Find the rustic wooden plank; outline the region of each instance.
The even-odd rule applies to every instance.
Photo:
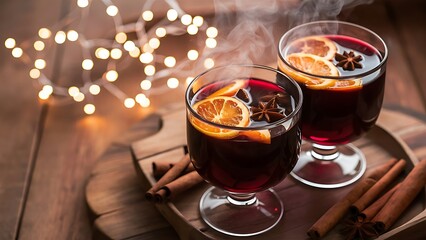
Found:
[[[2,81],[0,89],[0,133],[1,137],[0,143],[0,239],[15,239],[19,234],[20,219],[24,215],[27,192],[30,185],[31,174],[38,148],[39,140],[42,134],[46,107],[42,108],[37,96],[37,91],[28,75],[30,68],[17,59],[12,57],[9,49],[4,49],[4,42],[8,36],[16,39],[17,45],[21,47],[24,42],[36,35],[40,27],[50,25],[62,16],[61,1],[42,0],[34,1],[16,0],[18,1],[0,1],[0,40],[1,44],[0,51],[0,74]],[[44,14],[47,8],[50,14]]]
[[[399,34],[399,38],[404,47],[406,60],[407,64],[409,65],[409,69],[415,77],[417,87],[420,92],[423,102],[423,106],[426,107],[426,79],[424,75],[424,67],[426,64],[426,50],[424,46],[426,39],[426,29],[424,25],[426,21],[426,1],[421,0],[410,1],[409,5],[407,2],[396,0],[392,0],[390,1],[386,1],[388,10],[393,18],[392,24],[394,24]],[[412,98],[411,94],[401,97]]]
[[[408,43],[400,38],[400,30],[394,25],[394,21],[391,16],[385,0],[376,1],[372,4],[360,5],[350,12],[348,19],[343,19],[359,24],[368,28],[375,32],[382,37],[387,44],[389,51],[389,56],[387,66],[385,96],[384,102],[387,104],[396,104],[425,114],[426,110],[423,96],[419,92],[418,81],[415,76],[412,69],[409,65],[410,61],[409,57],[405,53]],[[413,48],[421,48],[421,42],[413,42]],[[408,22],[404,22],[404,26],[412,24]],[[417,8],[419,4],[415,4],[412,8]],[[410,5],[405,2],[401,2],[401,4]],[[415,26],[420,27],[420,25],[414,24]],[[411,30],[416,31],[412,27]]]

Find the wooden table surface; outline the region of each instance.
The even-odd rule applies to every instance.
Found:
[[[122,103],[105,91],[96,97],[97,107],[96,113],[91,116],[84,115],[81,103],[73,103],[61,106],[38,102],[36,91],[28,75],[28,67],[12,57],[3,44],[6,37],[14,37],[19,43],[36,35],[39,28],[53,25],[75,7],[75,0],[15,0],[13,1],[0,1],[0,80],[0,239],[89,239],[95,236],[90,212],[85,201],[85,188],[97,160],[124,131],[153,112],[165,112],[175,102],[183,101],[184,83],[180,88],[167,92],[167,96],[154,96],[151,100],[153,105],[146,109],[126,109]],[[385,105],[398,108],[418,116],[426,115],[426,79],[424,74],[426,63],[426,29],[424,25],[426,21],[426,2],[422,0],[407,1],[397,0],[380,0],[367,4],[362,4],[354,8],[346,6],[339,18],[364,25],[381,35],[387,43],[390,51],[388,64],[385,97]],[[51,68],[53,81],[58,84],[68,85],[80,75],[73,72],[74,67],[69,65],[69,60],[73,57],[65,49],[58,47],[54,55]],[[140,81],[141,76],[135,73],[137,68],[130,68],[122,77],[122,89],[131,91]],[[193,14],[205,14],[212,9],[211,2],[199,6],[198,1],[184,0],[182,8]],[[138,17],[134,10],[140,1],[122,1],[120,6],[128,11],[127,18],[133,21]],[[190,42],[181,39],[167,47],[173,53],[178,53],[180,48],[176,48],[177,43],[187,47]],[[92,26],[94,32],[99,31],[96,26]],[[281,1],[293,4],[298,1]],[[279,31],[284,30],[278,26]]]

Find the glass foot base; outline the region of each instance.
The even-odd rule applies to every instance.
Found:
[[[351,144],[335,146],[323,146],[306,142],[302,145],[302,149],[299,160],[295,167],[291,173],[291,176],[303,183],[314,187],[323,188],[337,188],[349,185],[359,179],[365,173],[366,167],[366,161],[362,152],[357,148]]]
[[[200,214],[204,221],[212,228],[222,233],[233,236],[251,236],[263,233],[274,227],[281,219],[284,211],[282,202],[277,195],[272,189],[254,194],[254,198],[247,199],[243,201],[230,197],[228,192],[222,190],[211,186],[203,195],[200,201]]]

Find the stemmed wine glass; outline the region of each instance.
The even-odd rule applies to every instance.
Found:
[[[318,21],[300,25],[286,32],[282,37],[279,43],[278,68],[296,80],[301,87],[304,95],[302,125],[302,135],[304,142],[300,158],[297,165],[291,173],[294,178],[306,184],[321,188],[335,188],[345,186],[352,183],[360,178],[366,170],[366,161],[362,152],[350,142],[358,138],[368,131],[376,123],[382,104],[384,92],[386,65],[388,54],[387,46],[377,34],[366,28],[352,23],[337,21]]]
[[[301,142],[299,123],[302,103],[302,92],[296,82],[277,70],[269,67],[256,65],[230,65],[211,69],[197,76],[189,85],[186,92],[187,126],[187,138],[189,153],[193,164],[200,175],[213,186],[207,190],[201,198],[199,208],[201,216],[206,223],[214,229],[225,234],[236,236],[250,236],[262,233],[274,227],[283,216],[283,204],[276,192],[270,188],[282,181],[294,167],[299,157]],[[281,86],[276,84],[280,80]]]

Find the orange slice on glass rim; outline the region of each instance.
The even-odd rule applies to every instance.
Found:
[[[309,36],[297,40],[291,43],[289,49],[289,53],[303,53],[312,54],[330,60],[334,57],[337,50],[337,48],[333,41],[325,37],[317,36]]]
[[[250,113],[248,108],[239,100],[231,97],[223,96],[217,97],[209,97],[194,104],[192,108],[203,118],[209,122],[211,122],[227,126],[236,127],[244,127],[248,126]],[[194,117],[191,117],[191,122],[194,127],[201,132],[209,136],[221,139],[229,139],[235,137],[239,134],[239,130],[231,130],[223,128],[220,128],[199,120]]]
[[[336,80],[334,81],[334,85],[330,87],[330,89],[335,90],[352,90],[357,89],[362,87],[362,80],[360,79],[353,79],[349,80]]]
[[[216,91],[210,95],[209,94],[209,98],[213,97],[224,96],[229,96],[229,97],[233,96],[237,93],[239,89],[243,88],[246,86],[247,82],[246,80],[236,79],[234,80],[233,80],[228,84]]]

